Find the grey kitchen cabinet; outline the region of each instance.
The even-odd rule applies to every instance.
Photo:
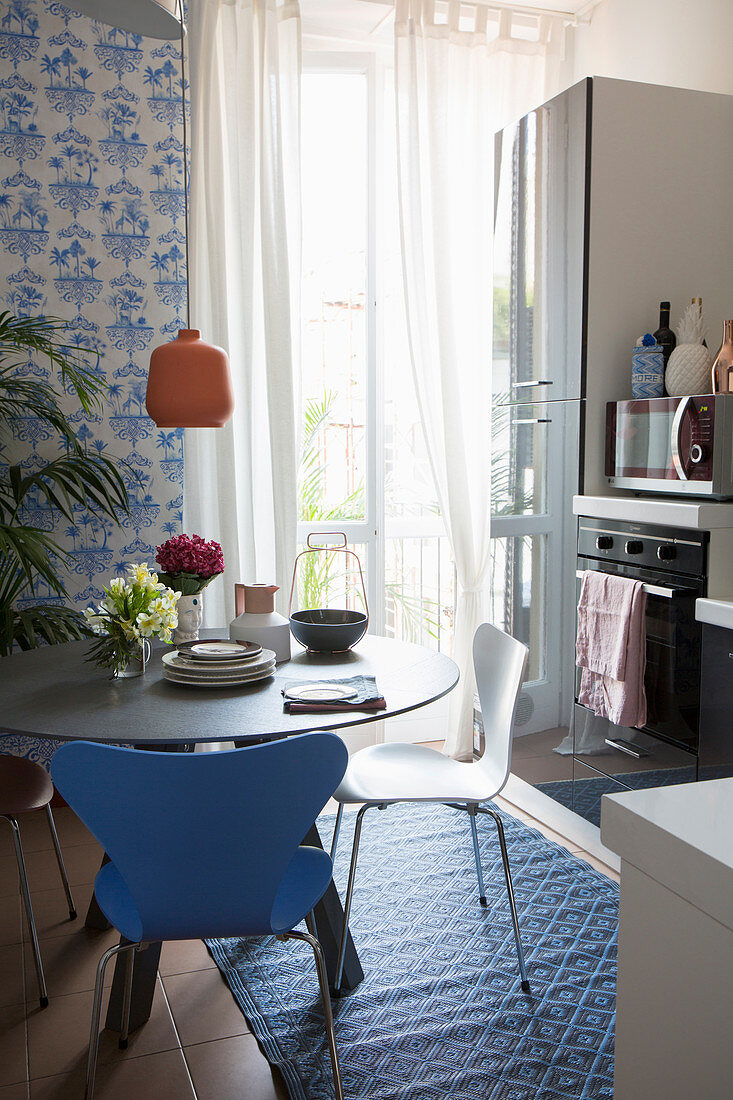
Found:
[[[671,299],[673,325],[693,296],[702,295],[711,347],[733,300],[733,264],[729,262],[728,198],[719,181],[733,175],[733,97],[595,77],[581,81],[497,134],[494,203],[494,318],[492,364],[494,467],[491,596],[493,621],[530,645],[529,668],[518,711],[511,772],[566,806],[572,805],[572,738],[575,676],[574,670],[576,522],[571,512],[575,493],[609,495],[604,472],[605,402],[630,398],[631,350],[638,336],[657,327],[659,300]]]

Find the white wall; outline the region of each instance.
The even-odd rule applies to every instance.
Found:
[[[733,38],[733,3],[729,0],[603,0],[593,13],[591,23],[575,29],[572,55],[575,80],[594,75],[724,93],[733,93],[733,65],[731,57]]]

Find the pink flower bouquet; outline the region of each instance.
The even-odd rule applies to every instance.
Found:
[[[168,587],[185,595],[194,595],[201,592],[224,568],[222,549],[219,543],[202,539],[198,534],[191,535],[181,534],[166,541],[156,549],[156,560],[160,567],[158,575],[160,581]]]

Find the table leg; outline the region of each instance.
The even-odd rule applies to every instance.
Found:
[[[110,923],[102,912],[97,901],[95,893],[93,891],[84,924],[86,928],[101,931],[107,931],[112,927]],[[105,864],[109,862],[109,858],[105,851],[100,867],[100,871]]]
[[[342,903],[335,885],[332,880],[324,896],[314,909],[316,935],[322,946],[332,995],[339,996],[339,992],[334,993],[334,985],[339,946],[344,916]],[[340,992],[350,991],[356,988],[365,977],[350,933],[348,934]],[[322,842],[315,823],[308,831],[303,841],[304,845],[323,848]]]
[[[162,944],[157,942],[146,945],[144,949],[134,952],[133,961],[132,994],[129,1027],[130,1033],[142,1026],[150,1017]],[[126,959],[124,953],[118,957],[113,978],[105,1025],[108,1030],[121,1031]],[[129,942],[122,937],[120,942]]]

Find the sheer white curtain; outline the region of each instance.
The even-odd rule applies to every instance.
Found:
[[[474,681],[471,653],[473,633],[486,614],[486,588],[490,555],[490,438],[493,169],[493,135],[507,120],[538,104],[554,90],[548,62],[556,56],[561,26],[544,16],[523,40],[513,32],[511,11],[500,12],[498,30],[486,6],[469,7],[454,0],[438,4],[430,0],[396,0],[395,61],[399,190],[404,282],[411,358],[420,413],[439,502],[454,555],[458,584],[453,653],[461,671],[461,684],[452,694],[445,752],[460,760],[471,758]]]
[[[297,1],[283,4],[272,0],[198,0],[190,4],[189,45],[191,80],[191,322],[208,341],[223,346],[229,352],[235,396],[234,418],[222,429],[187,429],[185,437],[184,510],[185,528],[222,542],[226,568],[223,579],[206,589],[206,622],[221,626],[233,617],[233,584],[237,581],[275,582],[285,589],[296,550],[296,456],[295,397],[299,366],[300,215],[300,155],[299,132],[301,49],[300,13]]]

